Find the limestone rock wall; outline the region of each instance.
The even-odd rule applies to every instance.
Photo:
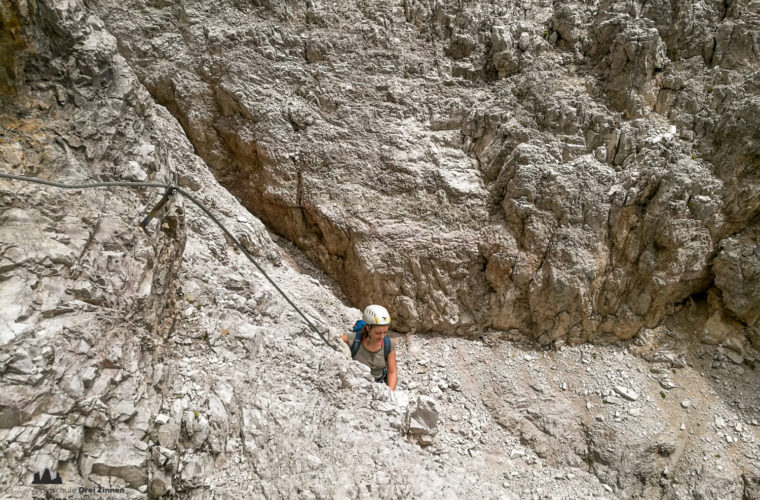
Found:
[[[293,241],[334,278],[357,308],[372,302],[388,304],[399,329],[476,334],[486,328],[522,330],[545,343],[630,338],[643,326],[654,326],[681,301],[714,286],[713,260],[728,237],[758,222],[758,10],[755,2],[611,2],[460,2],[411,0],[397,3],[261,2],[182,3],[96,2],[92,6],[118,40],[119,49],[154,97],[177,117],[197,151],[214,170],[215,176],[275,231]]]
[[[0,186],[0,477],[7,497],[66,496],[73,491],[116,498],[163,498],[424,497],[432,492],[446,496],[481,495],[501,488],[502,471],[477,467],[461,482],[470,457],[444,459],[419,445],[430,446],[438,430],[436,402],[431,398],[396,399],[357,365],[310,333],[288,304],[198,209],[179,196],[144,231],[136,225],[162,195],[151,189],[79,189],[68,191],[2,178]],[[3,35],[5,68],[0,119],[0,165],[5,172],[68,183],[120,180],[178,183],[209,207],[314,321],[332,338],[338,325],[350,325],[359,313],[342,305],[321,274],[295,252],[283,251],[249,212],[215,180],[174,119],[151,98],[117,50],[118,42],[83,2],[44,0],[36,2],[2,2]],[[528,492],[537,480],[557,491],[567,487],[547,470],[538,478],[525,474],[517,489]],[[605,491],[599,481],[587,473],[573,484],[581,496]],[[60,486],[31,484],[46,468],[62,479]],[[365,461],[370,472],[358,476],[346,473]]]
[[[560,349],[546,352],[512,342],[520,332],[488,332],[479,340],[411,335],[397,339],[401,373],[398,393],[392,394],[310,332],[287,303],[197,208],[179,196],[144,231],[136,225],[163,194],[149,189],[62,190],[0,179],[0,480],[8,497],[27,498],[52,491],[30,483],[46,467],[60,474],[66,487],[111,488],[128,498],[328,498],[553,497],[686,497],[755,498],[759,487],[757,359],[745,340],[757,341],[757,114],[756,3],[633,4],[522,2],[426,2],[333,4],[284,2],[83,2],[75,0],[0,1],[0,167],[2,171],[71,183],[116,180],[178,183],[211,208],[291,297],[333,338],[358,317],[328,277],[258,219],[296,243],[340,284],[350,303],[387,302],[400,327],[472,334],[493,328],[523,332]],[[559,346],[560,342],[626,338],[673,311],[669,326],[643,330],[628,346]],[[619,72],[636,72],[628,94]],[[661,20],[668,12],[684,32]]]

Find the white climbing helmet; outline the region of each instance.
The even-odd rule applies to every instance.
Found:
[[[377,305],[370,305],[363,311],[363,320],[369,325],[388,325],[391,320],[390,316],[387,310],[383,306]]]

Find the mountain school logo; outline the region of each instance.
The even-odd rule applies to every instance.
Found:
[[[62,478],[57,472],[53,471],[52,472],[46,467],[43,473],[36,472],[33,479],[32,484],[48,484],[46,485],[62,484]]]

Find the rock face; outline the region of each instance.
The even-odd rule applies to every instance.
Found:
[[[11,498],[41,496],[34,474],[60,474],[63,487],[112,488],[131,497],[218,498],[640,497],[755,498],[759,489],[758,310],[758,2],[361,2],[84,2],[77,0],[0,1],[0,171],[69,183],[121,180],[178,184],[210,209],[294,301],[332,339],[353,323],[359,312],[343,304],[387,303],[400,329],[481,335],[475,338],[410,335],[397,339],[401,383],[396,394],[373,382],[366,369],[318,338],[219,228],[183,196],[175,196],[145,230],[136,225],[163,195],[160,190],[116,188],[64,190],[0,178],[0,480]],[[628,339],[639,332],[628,346],[561,346],[564,342]],[[537,350],[526,338],[559,347],[554,351]]]
[[[714,261],[713,268],[715,275],[715,284],[720,289],[725,306],[739,319],[748,325],[756,325],[760,316],[760,261],[756,252],[760,246],[760,227],[755,225],[738,234],[726,239]]]
[[[495,2],[407,1],[396,4],[267,3],[246,5],[192,1],[176,5],[102,1],[92,7],[119,41],[119,50],[157,101],[173,113],[215,176],[272,229],[297,244],[339,283],[352,304],[387,303],[400,330],[475,334],[486,328],[521,329],[544,344],[631,338],[642,326],[654,327],[678,302],[712,288],[722,293],[712,262],[718,252],[727,256],[738,243],[731,235],[757,224],[758,199],[758,45],[760,14],[754,2]],[[738,317],[744,326],[753,326],[757,318]],[[737,288],[756,289],[749,280]]]

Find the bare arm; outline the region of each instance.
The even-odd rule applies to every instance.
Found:
[[[351,345],[349,344],[348,337],[347,335],[343,335],[342,337],[341,335],[341,340],[349,346],[350,349]]]
[[[387,374],[386,381],[391,390],[395,390],[397,383],[397,372],[396,353],[395,348],[388,356],[386,361],[387,365]]]

